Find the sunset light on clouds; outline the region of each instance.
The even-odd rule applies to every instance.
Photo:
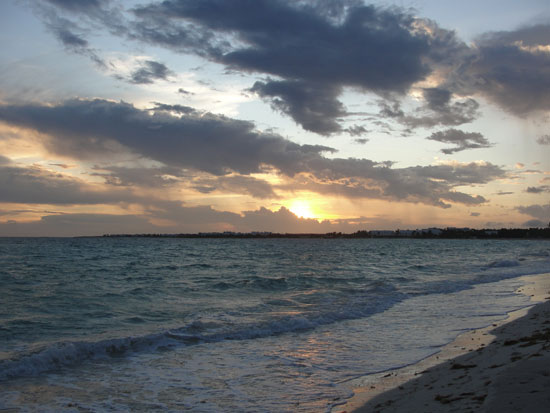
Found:
[[[245,0],[225,1],[8,0],[0,3],[0,236],[43,236],[100,235],[106,233],[160,233],[226,231],[322,232],[450,226],[480,228],[547,226],[550,219],[550,14],[547,0],[463,2],[419,1],[402,2]]]

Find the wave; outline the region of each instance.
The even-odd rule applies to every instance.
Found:
[[[0,381],[22,377],[35,376],[65,367],[70,367],[89,360],[123,357],[133,354],[204,343],[213,343],[229,340],[249,340],[308,330],[341,321],[366,317],[379,312],[385,311],[398,302],[406,298],[404,294],[396,294],[386,298],[366,297],[362,300],[356,298],[355,303],[337,308],[330,312],[297,314],[257,323],[237,325],[229,327],[220,323],[196,321],[182,327],[142,336],[117,338],[95,341],[77,341],[59,342],[33,353],[23,355],[17,358],[0,361]]]
[[[45,372],[80,363],[87,360],[120,356],[132,352],[137,352],[147,350],[155,350],[163,346],[168,346],[172,345],[164,334],[154,334],[141,337],[132,337],[104,340],[93,342],[82,341],[78,342],[62,342],[56,343],[42,350],[14,359],[0,361],[0,381],[15,378],[29,376],[35,376]]]
[[[218,290],[243,289],[243,288],[262,291],[263,290],[269,291],[280,290],[285,290],[289,288],[289,284],[286,278],[282,277],[276,278],[260,277],[256,276],[247,279],[228,282],[229,281],[221,281],[214,284],[211,288]]]
[[[492,268],[513,267],[519,266],[520,262],[517,260],[511,259],[513,260],[496,260],[489,263],[487,267]]]
[[[358,288],[354,293],[332,296],[335,301],[329,301],[321,292],[314,302],[308,302],[304,306],[307,312],[268,319],[259,322],[230,324],[219,322],[197,320],[180,327],[141,336],[105,339],[96,341],[70,341],[54,343],[36,352],[18,355],[14,358],[0,361],[0,381],[27,376],[35,376],[61,368],[74,366],[89,360],[114,358],[183,346],[220,342],[227,340],[249,340],[308,330],[342,321],[365,318],[387,310],[396,304],[412,296],[456,292],[480,283],[492,282],[524,275],[549,272],[549,262],[544,253],[536,256],[545,259],[528,264],[524,261],[511,259],[494,261],[484,266],[479,266],[472,274],[472,278],[440,282],[425,282],[421,291],[402,292],[401,286],[408,284],[409,278],[399,274],[377,280]],[[268,278],[254,277],[249,283],[257,289],[286,289],[292,287],[286,284],[293,282],[292,278]],[[262,304],[272,307],[276,311],[272,314],[266,312],[265,317],[273,316],[281,307],[298,305],[295,294],[292,301],[286,299],[266,301]],[[231,288],[231,284],[223,285],[219,284],[218,289]],[[143,322],[140,318],[136,318],[135,322]]]

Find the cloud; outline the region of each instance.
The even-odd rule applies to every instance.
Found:
[[[107,4],[109,0],[88,0],[84,2],[77,0],[45,0],[45,1],[63,9],[73,12],[84,12],[92,10],[101,8],[102,6]]]
[[[93,172],[89,175],[103,177],[106,184],[114,186],[125,187],[139,186],[143,187],[158,188],[169,186],[179,182],[178,178],[184,176],[180,168],[168,167],[126,167],[112,165],[108,166],[97,166],[92,169],[98,172]]]
[[[470,46],[458,39],[455,32],[440,27],[433,21],[416,17],[411,11],[396,7],[380,7],[353,0],[334,2],[319,1],[299,2],[271,0],[221,2],[217,0],[194,1],[190,0],[151,2],[122,13],[122,6],[113,6],[113,2],[97,0],[86,2],[66,0],[49,0],[47,9],[53,17],[45,15],[44,21],[68,49],[93,56],[84,34],[96,30],[99,23],[113,34],[133,40],[167,48],[182,54],[193,54],[222,65],[229,71],[260,74],[273,77],[257,83],[253,88],[277,110],[291,117],[305,129],[324,135],[342,132],[341,118],[349,114],[338,99],[345,89],[376,94],[389,103],[400,99],[413,87],[423,94],[425,103],[417,113],[403,114],[396,119],[409,127],[455,126],[470,122],[477,118],[479,105],[473,97],[480,96],[519,116],[550,110],[550,24],[545,23],[517,29],[483,34]],[[434,87],[419,87],[420,83],[429,78],[438,80]]]
[[[233,68],[275,75],[288,79],[309,80],[319,84],[349,85],[371,90],[396,91],[406,91],[411,84],[425,76],[429,71],[420,58],[428,51],[427,39],[421,34],[415,34],[412,29],[414,20],[411,15],[396,9],[390,10],[354,3],[340,10],[338,21],[329,19],[324,8],[315,3],[307,4],[261,0],[253,2],[238,0],[230,3],[208,0],[199,3],[189,0],[176,2],[168,1],[138,8],[133,11],[143,25],[140,33],[143,40],[170,47],[181,48],[190,39],[189,47],[197,47],[196,43],[183,34],[191,30],[202,34],[201,54],[206,52],[209,58]],[[217,35],[233,35],[240,41],[232,47],[229,43],[219,44],[215,36],[204,36],[208,32]],[[167,36],[168,33],[180,33],[180,37]]]
[[[390,93],[403,94],[416,82],[424,79],[431,71],[425,60],[442,60],[431,48],[441,48],[443,43],[456,44],[452,32],[428,30],[422,30],[409,12],[395,8],[382,8],[357,2],[341,2],[328,9],[326,2],[295,3],[283,1],[235,1],[228,3],[211,0],[199,2],[184,0],[177,2],[169,1],[152,4],[134,9],[138,20],[133,26],[133,36],[143,41],[169,48],[181,53],[194,53],[221,64],[232,70],[260,73],[280,78],[254,84],[253,90],[261,96],[269,100],[274,108],[290,116],[307,130],[326,135],[342,131],[337,118],[347,114],[338,98],[345,86],[382,95]]]
[[[177,104],[172,105],[155,102],[153,110],[157,110],[162,111],[169,112],[177,114],[182,114],[189,115],[191,114],[200,115],[203,113],[191,107],[183,105]]]
[[[518,211],[523,214],[525,214],[537,219],[548,222],[550,219],[550,205],[538,205],[534,205],[524,206],[519,206],[515,208]]]
[[[365,127],[358,125],[354,125],[343,130],[352,136],[361,136],[368,133],[369,132]],[[356,139],[355,141],[359,143],[361,143],[357,141],[366,141],[363,143],[365,143],[369,140],[367,139],[361,138],[363,139]]]
[[[471,122],[477,118],[479,105],[476,100],[469,98],[459,100],[449,103],[451,94],[444,90],[436,88],[424,89],[425,105],[418,108],[412,113],[406,113],[402,110],[400,102],[395,100],[383,100],[379,102],[380,108],[379,116],[392,119],[410,128],[419,128],[417,127],[429,128],[440,125],[447,126],[454,126]]]
[[[155,80],[166,80],[169,76],[173,75],[173,72],[169,70],[167,66],[161,63],[151,60],[147,60],[141,63],[141,67],[135,70],[131,75],[129,81],[136,84],[149,84],[154,83]]]
[[[256,82],[250,90],[262,97],[269,99],[273,108],[287,114],[305,129],[325,136],[343,130],[337,121],[339,117],[345,116],[346,112],[342,103],[336,99],[341,92],[341,88],[304,81],[278,81],[270,80],[266,82]]]
[[[542,185],[544,186],[532,187],[528,187],[526,190],[527,193],[532,193],[536,194],[543,193],[545,192],[550,193],[550,186],[548,185]]]
[[[186,96],[192,95],[196,94],[195,93],[188,91],[182,88],[179,88],[178,90],[178,94],[179,93]]]
[[[75,167],[77,165],[72,165],[61,163],[50,163],[51,166],[55,166],[59,167],[63,169],[70,169]]]
[[[439,108],[445,107],[449,104],[453,93],[448,90],[441,88],[434,87],[432,88],[423,88],[423,95],[426,101],[429,108],[435,111],[441,110]]]
[[[46,135],[45,144],[50,151],[77,159],[95,159],[112,155],[115,150],[158,162],[169,168],[202,171],[216,176],[245,175],[262,172],[273,172],[285,175],[292,186],[302,187],[301,178],[320,193],[335,192],[355,196],[423,203],[445,207],[451,206],[444,201],[477,205],[486,201],[483,197],[456,191],[455,187],[486,183],[505,176],[505,171],[490,163],[478,163],[419,166],[399,169],[391,167],[392,162],[376,162],[366,159],[327,158],[322,154],[335,151],[327,146],[296,144],[273,133],[265,133],[255,130],[253,123],[169,105],[165,107],[161,105],[151,110],[140,110],[129,104],[97,100],[70,100],[54,105],[0,105],[0,120],[15,125],[36,130]],[[223,188],[247,186],[247,193],[256,196],[266,196],[271,193],[266,185],[246,178],[219,180]],[[110,169],[124,184],[123,170]],[[179,110],[181,116],[172,116],[168,111],[159,109]]]
[[[83,181],[48,171],[38,167],[24,167],[18,166],[11,162],[6,162],[4,157],[4,162],[0,162],[0,202],[38,204],[55,204],[59,205],[74,204],[109,204],[142,200],[128,191],[113,192],[103,189],[99,189]]]
[[[113,233],[125,234],[148,233],[158,233],[159,227],[151,224],[146,218],[134,215],[92,214],[59,214],[57,215],[45,215],[40,220],[32,222],[18,222],[14,221],[6,222],[0,222],[0,234],[4,236],[96,236]]]
[[[278,211],[272,211],[265,208],[261,208],[255,211],[244,211],[242,220],[244,227],[251,231],[255,228],[264,231],[284,233],[326,233],[335,231],[352,232],[364,227],[364,225],[348,225],[344,219],[341,223],[332,224],[329,220],[320,222],[314,219],[299,218],[285,207],[281,207]]]
[[[9,158],[2,155],[0,155],[0,166],[7,165],[12,163],[12,160]]]
[[[39,14],[44,13],[54,14],[66,18],[73,18],[72,23],[78,22],[79,25],[97,30],[97,23],[103,24],[112,34],[119,35],[128,35],[128,30],[126,26],[128,23],[124,18],[122,12],[122,8],[116,1],[110,0],[89,0],[85,1],[73,0],[44,0],[35,7]]]
[[[0,120],[40,131],[49,135],[48,148],[57,153],[81,159],[94,158],[99,154],[111,154],[115,145],[120,145],[130,151],[173,167],[193,168],[217,175],[223,175],[232,172],[247,174],[263,171],[264,165],[271,165],[290,175],[303,170],[309,159],[321,157],[322,152],[335,152],[332,148],[319,145],[299,145],[274,134],[261,133],[255,130],[253,123],[207,113],[193,112],[178,118],[163,111],[148,111],[136,109],[133,105],[97,99],[93,100],[69,100],[55,106],[35,105],[0,105]]]
[[[546,134],[547,135],[543,135],[538,138],[537,139],[537,143],[541,145],[550,145],[550,135]]]
[[[550,24],[539,24],[533,26],[521,28],[517,30],[487,33],[479,37],[470,53],[471,57],[455,69],[454,76],[450,76],[447,83],[455,92],[469,94],[480,94],[488,98],[504,109],[519,116],[524,116],[537,111],[550,111],[550,55],[548,51],[550,44]]]
[[[547,227],[548,225],[548,223],[540,220],[535,219],[533,220],[529,220],[523,223],[524,228],[525,227],[532,228],[538,228]]]
[[[332,159],[314,162],[314,173],[301,176],[291,183],[287,189],[298,189],[307,190],[323,194],[329,194],[343,196],[350,198],[367,198],[382,199],[394,201],[418,202],[445,208],[452,206],[448,202],[470,205],[478,205],[487,201],[483,196],[473,196],[453,189],[460,186],[486,183],[505,176],[505,172],[500,167],[487,163],[458,163],[446,165],[420,166],[396,169],[364,159]]]
[[[72,20],[57,14],[54,9],[38,4],[36,8],[37,13],[41,16],[47,28],[65,48],[67,51],[85,56],[89,58],[100,67],[106,67],[105,61],[100,57],[95,49],[91,47],[88,41],[85,37],[87,30],[83,28],[77,23]],[[63,1],[49,1],[70,11],[76,11],[81,9],[87,11],[95,7],[94,3],[100,3],[91,1],[87,6],[82,5],[89,2],[82,2],[81,6],[77,2]]]
[[[246,194],[259,199],[276,199],[280,198],[274,191],[272,185],[267,182],[267,181],[248,176],[235,175],[235,176],[212,177],[193,180],[193,187],[200,192],[209,193],[216,190],[224,192],[233,193]]]
[[[283,206],[276,212],[263,207],[256,210],[244,211],[240,214],[215,210],[208,206],[186,207],[177,202],[165,202],[158,205],[145,216],[132,215],[96,214],[46,214],[39,220],[32,222],[0,221],[0,236],[99,236],[105,234],[124,234],[163,233],[167,234],[229,231],[249,232],[256,231],[264,231],[282,233],[306,233],[353,232],[366,229],[379,228],[379,225],[400,226],[400,221],[389,221],[381,217],[345,219],[331,221],[300,218]],[[157,218],[169,223],[161,226],[152,222]]]
[[[450,154],[468,149],[479,148],[486,148],[492,146],[490,142],[479,133],[473,132],[470,133],[452,128],[444,131],[435,132],[430,136],[425,139],[427,139],[445,143],[454,144],[455,148],[445,148],[440,151],[446,154]]]

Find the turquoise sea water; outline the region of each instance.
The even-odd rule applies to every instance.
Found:
[[[516,293],[521,275],[550,272],[550,243],[545,241],[476,240],[348,239],[166,239],[144,238],[6,239],[0,239],[0,408],[27,411],[231,411],[325,411],[351,397],[350,380],[361,375],[395,368],[418,360],[434,352],[464,330],[484,326],[504,317],[506,312],[529,304],[529,298]]]

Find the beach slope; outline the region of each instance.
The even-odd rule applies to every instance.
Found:
[[[476,349],[458,357],[429,368],[415,378],[373,398],[353,412],[480,412],[550,412],[550,300],[535,306],[524,316],[494,329],[490,333],[497,337],[487,345],[481,345]]]

